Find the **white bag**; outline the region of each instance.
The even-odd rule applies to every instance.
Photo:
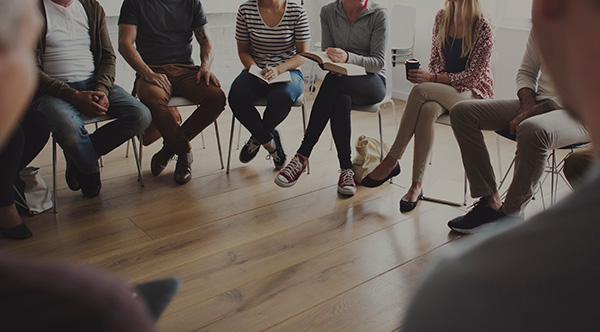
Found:
[[[380,164],[381,149],[380,142],[373,138],[362,135],[357,140],[355,149],[356,148],[357,155],[353,160],[353,170],[355,174],[354,177],[355,182],[360,184],[365,177]],[[389,148],[385,142],[383,144],[383,154],[384,156],[389,152]]]
[[[26,167],[19,173],[20,177],[25,183],[25,199],[32,214],[38,214],[52,208],[53,207],[52,196],[50,191],[44,180],[39,173],[39,168],[35,167]]]

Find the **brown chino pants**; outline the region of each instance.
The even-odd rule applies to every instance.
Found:
[[[164,144],[177,155],[188,153],[191,149],[190,141],[209,125],[216,120],[225,107],[226,99],[224,92],[218,87],[212,84],[207,85],[203,82],[196,84],[196,76],[199,70],[199,66],[176,64],[156,66],[149,66],[153,71],[160,74],[165,74],[171,83],[172,87],[172,95],[156,85],[139,78],[136,83],[137,94],[141,101],[150,109],[152,116],[152,122],[164,138]],[[190,100],[199,106],[180,127],[168,105],[171,96],[180,96]]]

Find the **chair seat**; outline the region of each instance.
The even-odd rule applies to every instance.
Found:
[[[92,118],[82,115],[81,118],[83,122],[85,125],[89,124],[93,124],[99,122],[108,121],[114,118],[108,115],[104,115]]]
[[[577,149],[586,146],[590,144],[590,142],[580,142],[582,143],[578,143],[572,144],[558,148],[559,149],[563,150],[568,150]],[[507,130],[499,130],[501,131],[496,131],[497,134],[503,137],[516,142],[517,138],[516,135],[512,134]]]
[[[352,104],[351,109],[353,110],[367,112],[375,113],[379,111],[379,108],[383,102],[380,102],[375,104],[369,105],[358,105]]]
[[[254,106],[262,107],[266,107],[267,105],[267,100],[265,96],[264,98],[260,98],[258,99],[254,102]],[[295,107],[300,107],[303,105],[304,101],[304,96],[302,95],[300,95],[296,100],[292,106]]]
[[[197,104],[193,102],[186,98],[179,96],[174,96],[170,98],[168,105],[169,107],[188,106],[193,106]]]

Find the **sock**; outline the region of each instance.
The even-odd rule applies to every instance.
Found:
[[[272,139],[270,142],[264,145],[263,145],[267,150],[270,154],[271,153],[275,152],[277,147],[275,141]]]

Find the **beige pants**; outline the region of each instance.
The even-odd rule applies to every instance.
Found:
[[[523,121],[517,128],[517,148],[515,156],[514,175],[503,206],[503,213],[510,215],[521,215],[525,207],[538,187],[539,180],[543,173],[550,150],[590,140],[588,133],[581,123],[575,120],[565,110],[557,110],[532,117]],[[520,110],[520,102],[516,100],[478,100],[460,102],[452,108],[450,115],[452,127],[460,147],[464,166],[470,183],[472,198],[485,197],[497,193],[497,188],[494,173],[481,130],[508,130],[510,121],[514,119]]]
[[[424,83],[414,86],[408,98],[397,135],[388,155],[393,158],[400,159],[405,151],[406,147],[414,134],[414,146],[413,169],[412,182],[422,182],[422,180],[427,162],[433,142],[434,134],[434,124],[436,119],[444,113],[452,108],[453,105],[460,101],[475,98],[475,96],[471,91],[461,92],[449,85],[438,83]]]

